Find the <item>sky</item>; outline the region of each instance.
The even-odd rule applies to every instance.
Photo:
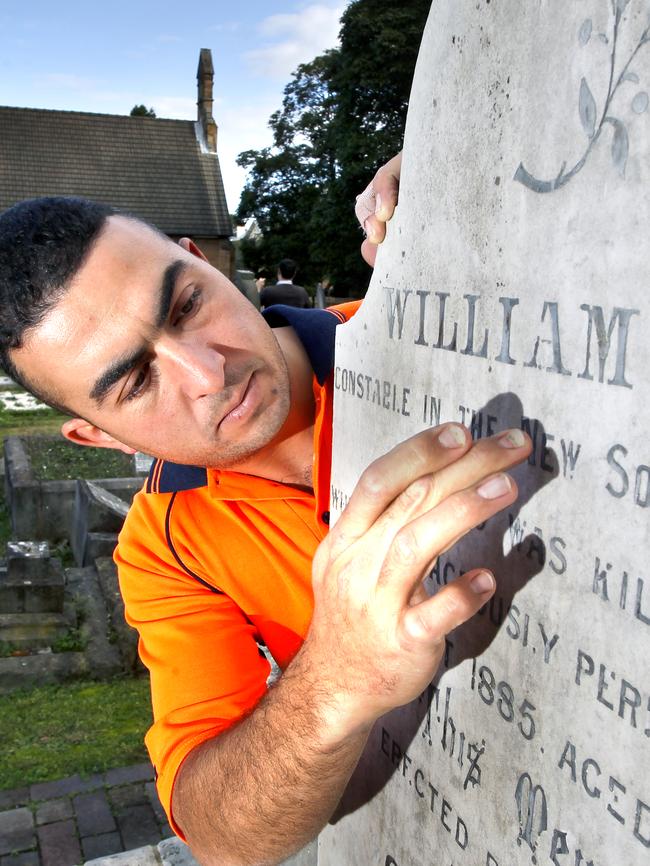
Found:
[[[213,113],[218,126],[218,150],[229,210],[236,210],[246,174],[235,163],[237,153],[271,144],[268,117],[282,105],[282,92],[296,66],[337,45],[340,15],[351,0],[248,0],[231,2],[200,0],[110,0],[104,3],[87,0],[0,0],[0,105],[127,114],[136,103],[153,107],[159,117],[196,120],[196,75],[200,48],[211,48],[215,73]]]

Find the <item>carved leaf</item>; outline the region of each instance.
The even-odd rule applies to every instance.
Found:
[[[642,92],[637,93],[632,101],[632,110],[637,114],[643,113],[647,110],[650,100],[648,93],[644,91],[640,91]]]
[[[612,140],[611,153],[614,166],[617,168],[621,177],[625,177],[625,171],[629,150],[629,140],[626,128],[622,122],[612,117],[611,121],[614,126],[614,132]]]
[[[582,46],[586,45],[589,41],[592,31],[592,19],[586,19],[583,23],[580,28],[578,39],[579,39],[579,44]]]
[[[595,101],[590,89],[584,76],[581,81],[579,100],[579,113],[583,128],[590,139],[593,138],[596,126],[597,110]]]
[[[638,84],[639,82],[639,77],[636,73],[632,72],[629,72],[624,75],[622,80],[625,81],[629,81]]]

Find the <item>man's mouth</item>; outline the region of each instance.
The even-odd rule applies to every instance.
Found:
[[[224,426],[228,427],[246,420],[251,416],[258,403],[259,399],[257,378],[254,370],[240,389],[227,410],[217,425],[217,430],[221,430]]]

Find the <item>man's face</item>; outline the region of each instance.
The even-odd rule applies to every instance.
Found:
[[[177,462],[218,467],[234,466],[271,442],[287,418],[290,401],[288,373],[284,357],[270,328],[230,281],[210,265],[134,220],[111,216],[69,288],[37,327],[27,333],[24,346],[11,355],[18,369],[39,388],[118,440],[136,449]]]

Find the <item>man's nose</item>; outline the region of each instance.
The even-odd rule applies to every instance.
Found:
[[[163,378],[179,387],[188,398],[194,400],[221,392],[224,386],[225,357],[218,349],[198,340],[162,339],[157,346],[158,363]]]

